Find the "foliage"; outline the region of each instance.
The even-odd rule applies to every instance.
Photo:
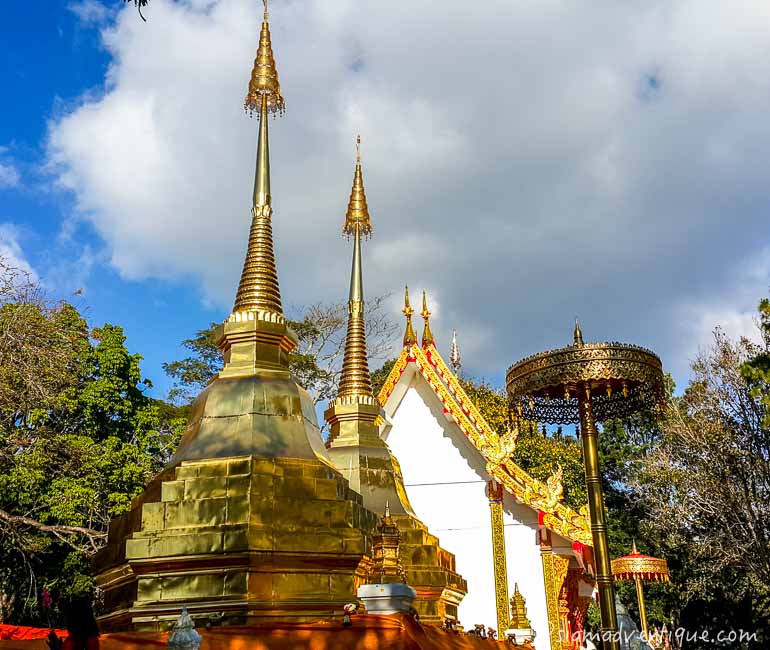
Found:
[[[770,475],[770,430],[768,426],[768,385],[762,378],[762,363],[770,350],[766,337],[762,346],[745,339],[732,341],[716,328],[712,346],[698,355],[692,366],[694,377],[681,398],[674,399],[668,412],[660,441],[633,482],[648,510],[646,528],[678,565],[677,585],[682,598],[681,619],[696,617],[701,621],[711,616],[715,622],[726,615],[745,620],[750,619],[765,626],[770,624]],[[725,580],[733,581],[728,590]]]
[[[0,261],[0,489],[0,617],[20,622],[41,622],[37,601],[43,587],[64,597],[91,589],[87,557],[103,544],[109,518],[125,511],[152,475],[165,464],[178,439],[182,424],[173,411],[144,395],[150,383],[141,379],[139,355],[128,353],[121,328],[109,324],[91,330],[73,305],[48,302],[39,287],[28,277]]]
[[[398,358],[393,358],[384,362],[381,367],[371,372],[371,376],[373,391],[375,397],[379,394],[392,369]]]
[[[751,388],[752,396],[760,400],[765,411],[763,425],[764,429],[770,429],[770,299],[766,298],[760,301],[758,309],[759,313],[759,320],[758,324],[760,331],[762,344],[751,347],[750,351],[752,358],[742,366],[741,371],[744,378]]]
[[[137,8],[139,14],[142,20],[146,22],[146,19],[142,13],[142,8],[146,8],[150,0],[123,0],[124,3],[133,3]]]
[[[296,381],[310,393],[316,403],[331,399],[336,395],[344,350],[347,319],[347,305],[343,303],[323,303],[319,302],[303,309],[295,320],[287,321],[299,338],[299,346],[289,355],[290,369]],[[184,340],[183,345],[192,354],[184,359],[163,364],[164,370],[177,381],[169,394],[169,399],[178,404],[189,403],[222,368],[223,358],[215,340],[215,331],[218,325],[213,322],[209,328],[197,332],[195,338]],[[381,358],[389,351],[395,332],[395,325],[385,313],[382,308],[387,295],[367,300],[365,309],[368,356],[370,360]]]
[[[522,427],[513,457],[515,462],[538,480],[545,481],[561,466],[563,470],[564,503],[578,510],[587,500],[581,450],[574,438],[563,436],[560,431],[553,435],[544,434],[536,425],[529,423]],[[467,379],[461,381],[464,389],[489,424],[492,429],[498,432],[505,431],[509,421],[508,401],[504,393],[496,389],[486,382]]]

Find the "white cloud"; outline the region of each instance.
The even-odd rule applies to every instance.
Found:
[[[108,8],[103,4],[97,0],[80,0],[71,2],[67,5],[67,9],[76,15],[81,24],[88,26],[98,25],[104,23],[110,16],[113,10]]]
[[[365,252],[367,292],[400,292],[403,285],[430,287],[442,304],[433,327],[447,342],[453,326],[465,342],[464,363],[473,372],[500,373],[518,357],[569,341],[572,316],[578,313],[587,338],[625,339],[655,348],[670,369],[685,369],[689,342],[701,336],[697,317],[681,328],[682,310],[697,304],[701,320],[719,316],[741,280],[729,270],[770,244],[767,226],[770,80],[764,63],[770,55],[770,4],[750,1],[687,0],[620,3],[601,0],[585,7],[562,1],[523,3],[493,0],[471,6],[460,0],[406,2],[290,0],[271,4],[273,44],[288,109],[286,117],[270,123],[277,252],[284,302],[298,304],[345,296],[350,250],[338,237],[351,182],[355,133],[363,134],[366,187],[376,236]],[[113,264],[126,277],[195,278],[207,300],[225,309],[230,307],[246,241],[257,122],[243,117],[241,105],[257,39],[257,4],[251,0],[184,2],[153,0],[151,20],[143,24],[132,10],[124,10],[102,36],[112,58],[103,96],[90,98],[50,126],[49,156],[61,185],[75,194],[79,216],[89,220],[104,238]]]
[[[701,302],[684,305],[681,310],[680,328],[690,336],[686,352],[688,357],[693,357],[697,350],[709,346],[713,341],[713,332],[715,327],[719,327],[729,337],[735,340],[744,337],[759,343],[761,338],[757,323],[759,297],[766,297],[770,288],[770,246],[758,254],[740,263],[728,273],[724,283],[730,290],[705,299]]]
[[[20,182],[20,175],[16,168],[11,164],[0,162],[0,188],[12,188],[18,186]]]
[[[0,257],[7,265],[27,274],[31,280],[37,280],[38,276],[26,257],[19,242],[20,236],[19,230],[15,225],[8,223],[2,223],[0,226]]]

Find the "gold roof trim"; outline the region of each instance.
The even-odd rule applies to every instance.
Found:
[[[485,420],[466,393],[455,376],[446,365],[434,344],[424,349],[414,343],[404,348],[378,395],[379,403],[384,406],[409,363],[414,362],[419,373],[426,380],[442,403],[448,414],[487,461],[487,472],[510,492],[517,501],[544,513],[542,524],[564,538],[592,547],[591,531],[586,517],[553,498],[552,491],[548,485],[532,477],[510,459],[499,459],[494,452],[500,438]]]

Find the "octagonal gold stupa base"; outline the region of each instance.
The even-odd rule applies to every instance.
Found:
[[[367,532],[374,530],[377,517],[363,507],[361,496],[351,490],[340,474],[320,460],[242,457],[187,461],[159,475],[139,498],[132,510],[110,523],[110,544],[94,559],[98,585],[104,592],[104,615],[98,620],[103,631],[125,630],[144,631],[168,629],[184,604],[199,625],[210,621],[214,624],[251,624],[273,620],[302,622],[342,614],[343,606],[355,598],[356,589],[365,578],[371,540]]]

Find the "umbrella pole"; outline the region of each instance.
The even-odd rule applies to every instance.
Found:
[[[648,637],[648,629],[645,605],[644,601],[643,586],[642,580],[640,576],[636,574],[635,579],[636,590],[637,594],[639,609],[641,626],[645,641]]]

